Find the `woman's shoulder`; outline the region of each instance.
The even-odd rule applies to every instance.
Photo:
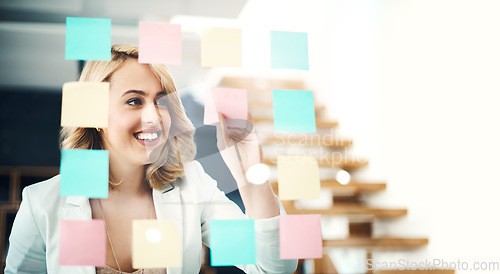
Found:
[[[48,179],[25,187],[24,191],[31,192],[52,192],[55,188],[59,189],[61,175],[59,174]],[[57,195],[59,192],[58,190]]]
[[[28,186],[23,189],[23,199],[25,199],[28,195],[30,200],[36,200],[38,197],[42,203],[44,199],[46,202],[49,198],[53,200],[59,198],[59,192],[61,176],[60,174],[55,176],[44,181],[39,182]]]
[[[203,168],[199,162],[195,160],[189,162],[184,164],[184,172],[185,176],[188,176],[193,174],[196,173],[196,174],[204,170],[203,169]]]

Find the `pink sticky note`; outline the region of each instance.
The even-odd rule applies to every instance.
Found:
[[[213,88],[208,90],[205,98],[204,121],[206,125],[219,123],[218,112],[223,114],[228,120],[228,126],[237,127],[245,127],[248,116],[248,107],[247,90],[243,89],[229,88]]]
[[[317,214],[308,214],[304,215],[298,214],[292,215],[284,215],[280,216],[280,259],[298,259],[321,258],[323,257],[322,247],[323,247],[322,241],[321,224],[321,215]]]
[[[180,25],[169,24],[165,23],[139,22],[139,51],[138,62],[141,63],[164,64],[171,64],[180,65],[182,58],[182,50],[181,27]]]
[[[103,220],[60,220],[59,265],[85,266],[105,266],[106,262],[106,234]]]

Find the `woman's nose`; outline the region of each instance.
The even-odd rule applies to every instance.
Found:
[[[159,114],[157,109],[153,103],[146,105],[142,112],[141,119],[143,124],[152,124],[154,125],[159,124],[160,118]]]

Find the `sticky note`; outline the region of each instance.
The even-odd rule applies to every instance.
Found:
[[[229,127],[246,127],[246,121],[248,117],[248,105],[247,90],[243,89],[229,88],[211,88],[206,95],[204,113],[204,124],[208,125],[219,122],[218,112],[219,113],[223,114],[226,118]]]
[[[224,220],[212,219],[210,222],[210,239],[211,265],[214,266],[243,265],[256,263],[255,225],[253,219],[240,219]]]
[[[242,36],[241,29],[225,28],[205,28],[202,33],[201,44],[201,66],[206,67],[242,67]]]
[[[273,90],[273,103],[274,125],[275,132],[293,132],[316,133],[316,128],[315,113],[313,95],[312,91],[290,90]]]
[[[77,82],[70,82],[63,85],[62,96],[61,121],[61,126],[80,127],[91,127],[106,128],[108,125],[109,99],[109,83]]]
[[[169,64],[180,65],[182,61],[182,43],[181,26],[179,25],[165,23],[147,22],[139,22],[139,48],[138,63],[165,64]]]
[[[65,55],[66,59],[77,60],[111,60],[111,19],[101,18],[68,17],[67,17],[66,20],[66,46]]]
[[[323,257],[322,246],[323,248],[321,226],[321,215],[317,214],[305,215],[296,214],[298,215],[280,215],[280,227],[279,231],[280,237],[280,259],[298,259],[321,258]]]
[[[108,198],[109,172],[109,153],[107,150],[61,149],[61,166],[60,171],[61,175],[60,192],[60,196],[82,196],[90,198]]]
[[[59,256],[59,264],[69,266],[105,266],[106,262],[106,245],[107,241],[104,223],[104,220],[61,220],[60,223]]]
[[[271,31],[271,68],[282,69],[290,69],[309,70],[308,43],[308,34],[300,32]]]
[[[133,223],[132,248],[132,264],[135,269],[148,268],[155,268],[178,267],[182,267],[181,246],[179,232],[175,222],[168,220],[134,220]]]
[[[318,163],[315,157],[311,156],[283,155],[279,155],[277,163],[278,169],[278,179],[279,199],[284,200],[311,199],[316,199],[320,198],[320,184]]]

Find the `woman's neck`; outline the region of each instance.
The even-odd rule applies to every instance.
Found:
[[[124,162],[116,161],[112,161],[112,158],[110,157],[109,169],[110,174],[110,178],[113,182],[117,183],[122,182],[117,186],[110,188],[109,198],[113,196],[120,196],[124,198],[135,196],[140,196],[150,193],[150,188],[144,183],[145,165],[136,165]]]

